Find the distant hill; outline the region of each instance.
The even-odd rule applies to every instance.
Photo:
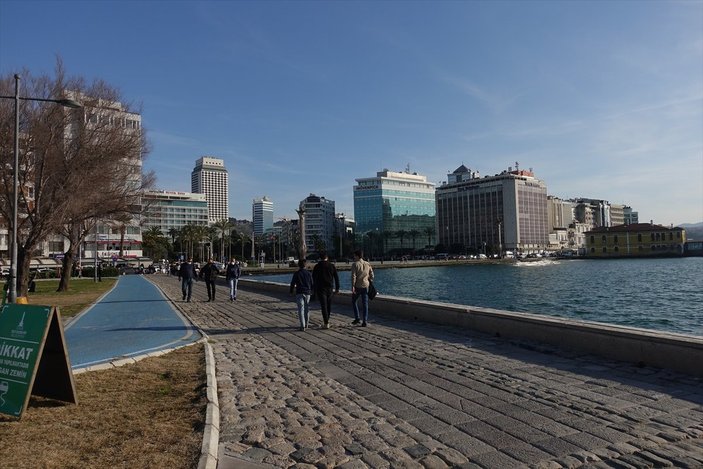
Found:
[[[689,240],[703,241],[703,221],[698,223],[690,224],[682,224],[678,226],[686,229],[686,238]]]

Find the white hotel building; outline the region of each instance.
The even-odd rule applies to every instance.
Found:
[[[199,194],[205,194],[208,207],[208,221],[212,223],[229,219],[228,194],[228,173],[224,165],[224,160],[216,158],[204,156],[196,161],[196,165],[191,174],[191,192]]]

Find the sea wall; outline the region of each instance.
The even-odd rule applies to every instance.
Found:
[[[594,354],[605,358],[629,362],[639,365],[670,369],[703,378],[703,337],[699,337],[672,333],[524,313],[517,313],[492,309],[380,295],[371,302],[372,315],[386,315],[405,319],[459,327],[504,338],[533,341],[558,347],[562,349]],[[280,294],[288,292],[288,285],[245,279],[240,279],[240,288],[247,290]],[[332,299],[335,304],[351,309],[351,292],[341,292]]]

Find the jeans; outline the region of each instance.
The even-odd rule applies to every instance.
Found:
[[[182,278],[182,291],[184,301],[185,299],[190,300],[191,298],[192,291],[193,279]]]
[[[299,319],[301,328],[305,328],[308,326],[309,316],[309,310],[310,294],[296,294],[296,301]]]
[[[316,292],[319,302],[324,324],[328,324],[330,317],[331,311],[332,289],[321,289]]]
[[[360,296],[363,310],[363,322],[368,322],[369,307],[368,288],[363,288],[355,287],[355,293],[352,294],[352,302],[355,320],[360,320],[360,315],[358,305],[358,300]]]
[[[208,300],[210,300],[214,301],[215,299],[215,281],[213,280],[205,280],[208,296]]]
[[[236,299],[237,293],[238,278],[233,278],[229,280],[230,294],[230,298],[231,300]]]

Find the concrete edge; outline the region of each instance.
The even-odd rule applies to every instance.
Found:
[[[568,350],[596,355],[604,358],[627,362],[640,366],[649,366],[672,370],[703,379],[703,337],[587,321],[469,306],[379,295],[373,300],[372,307],[375,313],[412,321],[419,321],[463,328],[507,339],[534,341]],[[250,279],[240,279],[240,286],[255,291],[283,294],[288,292],[288,285]],[[333,297],[333,303],[342,305],[350,305],[351,292],[341,292]]]
[[[206,415],[201,452],[201,456],[198,465],[198,469],[216,469],[218,464],[218,460],[220,421],[220,413],[217,389],[216,367],[213,350],[209,342],[209,337],[200,331],[203,336],[202,340],[205,345],[206,369],[207,391],[207,402]]]
[[[219,461],[219,448],[220,414],[218,395],[216,369],[216,363],[209,336],[199,327],[193,321],[184,310],[169,297],[165,293],[156,283],[147,278],[147,280],[159,290],[164,298],[171,303],[172,307],[181,315],[200,333],[202,338],[194,343],[203,343],[205,349],[206,393],[206,397],[207,403],[206,407],[205,422],[203,430],[203,439],[201,447],[201,454],[198,463],[198,469],[216,469]]]

